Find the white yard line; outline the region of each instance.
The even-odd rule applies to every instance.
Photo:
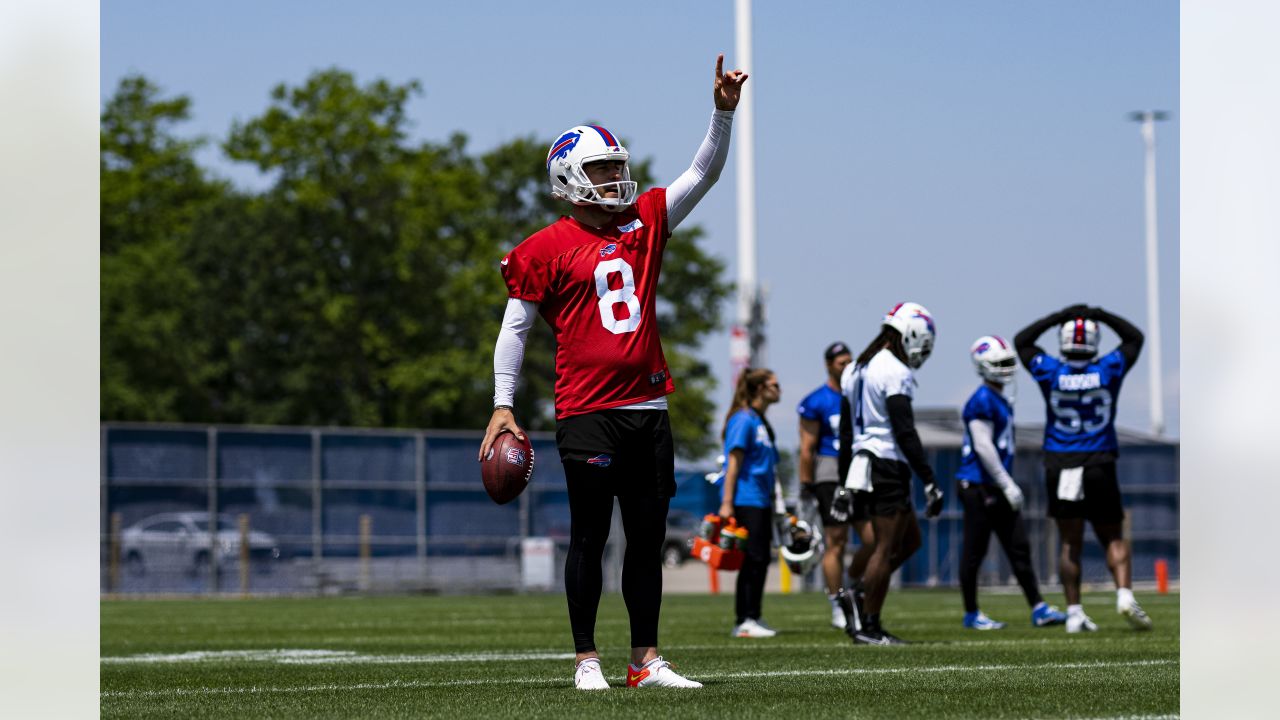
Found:
[[[177,688],[146,690],[103,691],[99,694],[103,699],[232,695],[402,689],[417,689],[485,685],[568,685],[570,681],[567,675],[553,678],[495,678],[440,681],[395,681],[379,683],[363,683],[268,687],[258,686],[243,687]],[[821,670],[759,671],[696,674],[695,680],[712,680],[776,677],[847,676],[912,673],[991,672],[989,671],[1095,669],[1176,665],[1177,660],[1136,660],[1037,664],[1002,664],[926,666],[914,666],[890,668],[854,668]]]
[[[427,654],[366,654],[345,650],[313,649],[262,649],[258,650],[192,651],[177,653],[151,653],[123,656],[106,656],[99,659],[102,664],[144,664],[230,662],[270,662],[284,664],[387,664],[493,662],[573,659],[574,653],[552,650],[535,650],[519,652],[491,653],[479,652]],[[833,640],[827,643],[798,643],[750,641],[696,645],[674,644],[663,646],[666,651],[756,651],[762,649],[828,649],[841,646],[853,646],[843,637],[837,637],[833,630]],[[914,644],[932,650],[947,649],[962,650],[975,647],[1001,646],[1064,645],[1079,642],[1080,638],[1064,636],[1033,639],[981,640]],[[1088,637],[1088,645],[1119,643],[1131,646],[1144,636],[1127,635],[1106,638]]]

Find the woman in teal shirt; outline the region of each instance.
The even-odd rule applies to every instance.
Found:
[[[766,369],[745,369],[740,375],[722,434],[726,467],[720,485],[722,500],[718,515],[726,522],[732,518],[749,532],[744,561],[737,578],[735,605],[736,618],[732,636],[753,638],[772,637],[777,633],[761,620],[762,597],[770,558],[777,453],[774,444],[774,433],[764,415],[768,407],[780,400],[781,390],[773,372]]]

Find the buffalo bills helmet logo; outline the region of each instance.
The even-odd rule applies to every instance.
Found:
[[[616,243],[610,243],[606,245],[599,251],[600,257],[605,257],[614,253],[617,249]]]
[[[506,461],[511,464],[521,466],[525,463],[525,453],[519,448],[509,448],[506,453]]]
[[[610,466],[613,458],[607,454],[601,454],[594,457],[587,459],[586,463],[604,468]]]
[[[990,349],[991,347],[990,343],[984,342],[979,345],[973,350],[974,353],[979,354],[983,353]]]
[[[566,157],[578,142],[581,136],[578,132],[573,131],[569,131],[558,138],[551,148],[548,155],[546,164],[548,169],[554,159]]]

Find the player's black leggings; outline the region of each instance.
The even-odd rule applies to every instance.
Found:
[[[997,535],[1029,605],[1034,606],[1042,600],[1032,566],[1029,543],[1020,514],[1014,512],[1000,490],[994,487],[985,489],[982,484],[958,484],[964,515],[963,557],[960,569],[960,576],[965,612],[974,612],[978,610],[976,595],[978,571],[988,550],[990,537],[993,531]]]
[[[770,558],[772,535],[772,510],[768,508],[741,506],[734,505],[734,516],[737,523],[748,530],[748,540],[743,563],[736,582],[735,605],[736,625],[748,618],[756,620],[761,618],[762,599]]]
[[[576,653],[595,650],[594,631],[603,582],[602,560],[610,530],[615,494],[618,498],[626,541],[621,588],[630,619],[631,647],[656,647],[662,588],[661,548],[665,538],[669,498],[657,496],[653,482],[639,484],[621,462],[604,469],[576,460],[564,460],[571,520],[570,543],[565,568],[565,583],[571,626]]]

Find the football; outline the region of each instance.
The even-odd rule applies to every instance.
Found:
[[[521,440],[509,431],[503,431],[496,437],[488,455],[481,462],[481,471],[484,487],[491,498],[498,504],[506,504],[520,495],[527,486],[534,468],[534,453],[528,439]]]

